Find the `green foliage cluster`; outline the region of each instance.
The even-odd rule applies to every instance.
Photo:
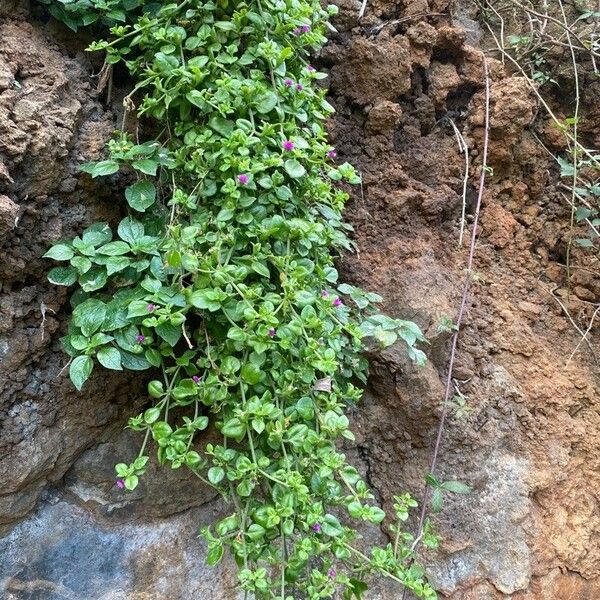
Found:
[[[578,223],[586,227],[586,236],[574,239],[579,246],[592,249],[596,251],[600,250],[600,154],[591,153],[584,155],[577,147],[567,159],[561,157],[557,158],[561,176],[571,183],[576,176],[577,184],[572,190],[573,195],[577,201],[575,208],[575,218]],[[565,120],[565,130],[573,125],[572,118]]]
[[[119,23],[132,22],[136,19],[136,15],[141,6],[146,5],[145,10],[159,10],[160,2],[149,3],[144,0],[38,0],[41,4],[46,5],[53,16],[62,21],[75,32],[81,27],[99,23],[106,25],[113,26]]]
[[[57,243],[45,256],[63,263],[50,271],[49,280],[58,285],[79,285],[72,298],[73,317],[63,345],[72,358],[69,376],[80,390],[98,362],[107,369],[153,370],[162,374],[147,385],[152,405],[128,423],[145,437],[136,461],[116,465],[119,486],[134,489],[147,467],[149,442],[156,444],[159,463],[188,468],[233,504],[233,513],[201,532],[208,544],[208,563],[215,565],[229,548],[238,564],[240,587],[257,598],[330,598],[341,588],[346,598],[362,597],[369,573],[388,576],[427,600],[437,596],[414,561],[413,540],[400,526],[416,503],[408,496],[396,497],[395,543],[368,551],[361,546],[356,526],[361,521],[379,525],[386,517],[358,472],[335,447],[340,436],[352,440],[346,409],[360,400],[368,366],[362,354],[368,339],[385,347],[401,339],[414,361],[425,359],[416,344],[424,339],[417,325],[378,313],[379,295],[339,283],[334,254],[353,248],[341,213],[348,195],[336,182],[358,183],[360,179],[351,164],[337,165],[322,122],[333,112],[318,81],[325,76],[307,63],[309,54],[322,46],[329,13],[317,0],[184,1],[141,7],[138,1],[53,2],[53,12],[75,26],[101,19],[124,22],[111,28],[109,39],[93,44],[92,49],[106,52],[108,63],[124,62],[137,82],[127,101],[140,97],[138,111],[164,125],[158,139],[137,144],[124,132],[108,143],[108,159],[83,167],[93,178],[123,171],[136,174],[136,181],[124,191],[129,213],[113,232],[107,223],[94,224],[73,240]],[[223,440],[198,449],[194,437],[212,422]],[[435,546],[436,538],[427,532],[425,542]]]

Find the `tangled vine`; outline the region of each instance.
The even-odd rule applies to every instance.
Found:
[[[334,7],[324,10],[318,0],[183,1],[163,4],[134,0],[41,1],[73,28],[98,21],[110,27],[107,39],[92,44],[90,50],[105,51],[107,65],[124,62],[137,84],[124,102],[163,127],[156,139],[140,143],[123,131],[108,143],[108,159],[82,166],[92,177],[112,175],[123,169],[137,178],[124,192],[130,214],[117,225],[116,237],[107,223],[95,223],[75,239],[55,244],[44,256],[66,264],[51,269],[48,279],[57,285],[79,285],[72,299],[73,314],[64,346],[71,359],[69,370],[72,382],[80,390],[98,363],[107,369],[154,370],[163,375],[147,384],[152,406],[129,420],[129,427],[144,434],[137,459],[116,465],[117,486],[132,491],[147,468],[149,443],[155,443],[159,463],[188,468],[232,504],[233,513],[201,532],[208,544],[207,562],[215,566],[228,548],[238,564],[240,588],[259,599],[330,598],[340,589],[346,598],[362,597],[369,574],[386,575],[426,600],[437,596],[414,561],[413,538],[400,527],[416,503],[409,495],[395,497],[394,542],[366,550],[355,526],[360,520],[379,525],[386,517],[357,471],[336,448],[338,437],[353,439],[345,409],[359,401],[368,366],[362,352],[371,341],[385,347],[401,339],[416,362],[425,358],[415,345],[424,339],[417,325],[377,313],[378,295],[338,282],[334,254],[353,248],[340,213],[348,196],[335,182],[359,183],[359,177],[350,164],[336,164],[336,151],[328,144],[323,122],[333,111],[317,81],[326,77],[306,61],[326,41],[324,31]],[[223,441],[197,450],[196,435],[212,421]],[[426,531],[424,542],[434,546],[437,539]]]

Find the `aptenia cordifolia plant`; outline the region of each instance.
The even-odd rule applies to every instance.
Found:
[[[116,2],[111,14],[94,2],[54,2],[55,14],[68,11],[72,23],[114,20],[108,40],[92,44],[91,50],[104,51],[108,65],[124,62],[137,84],[124,103],[163,126],[157,139],[137,144],[124,132],[108,143],[109,159],[82,167],[95,178],[127,170],[138,178],[124,193],[131,214],[118,223],[116,235],[106,223],[93,224],[80,237],[54,245],[45,256],[67,264],[50,270],[49,281],[59,285],[80,285],[72,298],[73,315],[64,346],[70,357],[70,378],[80,390],[98,363],[109,369],[156,370],[162,374],[147,385],[152,406],[128,422],[130,428],[141,433],[143,444],[133,464],[117,464],[117,486],[132,491],[147,468],[149,445],[154,442],[160,463],[187,467],[231,503],[233,513],[201,532],[208,545],[208,564],[217,565],[227,547],[239,565],[239,584],[247,595],[260,599],[331,598],[340,590],[345,598],[362,597],[369,574],[385,575],[426,599],[437,598],[410,550],[413,538],[400,527],[416,503],[409,495],[395,497],[394,542],[368,550],[355,527],[361,520],[378,526],[385,518],[364,481],[335,446],[339,436],[353,440],[345,410],[362,397],[357,383],[366,381],[367,363],[362,354],[368,339],[385,347],[401,339],[415,362],[425,358],[414,344],[425,339],[415,324],[381,315],[374,307],[381,297],[338,282],[334,256],[352,248],[341,213],[348,194],[335,186],[336,182],[359,183],[358,175],[350,164],[336,165],[336,151],[328,144],[323,122],[333,111],[316,82],[326,76],[308,64],[309,55],[324,43],[327,19],[336,9],[324,10],[318,0],[275,0],[161,3]],[[196,437],[211,421],[223,439],[200,450]],[[424,541],[435,546],[436,538],[428,533]]]

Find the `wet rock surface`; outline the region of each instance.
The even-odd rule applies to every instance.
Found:
[[[0,246],[0,498],[0,595],[11,600],[171,600],[236,598],[231,565],[215,570],[204,566],[204,546],[196,539],[197,527],[224,509],[210,492],[180,470],[145,479],[136,494],[127,495],[114,488],[113,464],[138,453],[138,437],[121,431],[127,416],[143,403],[143,382],[134,376],[99,373],[80,395],[67,383],[60,343],[69,309],[67,292],[45,283],[46,262],[40,258],[52,241],[78,233],[93,220],[119,220],[112,182],[93,184],[76,170],[79,163],[98,158],[114,126],[114,117],[97,96],[92,68],[84,54],[54,42],[69,35],[25,17],[24,3],[0,6]],[[468,319],[461,334],[454,385],[467,399],[467,411],[450,413],[439,462],[441,478],[465,480],[475,488],[470,496],[447,496],[443,512],[432,519],[443,539],[440,551],[422,555],[443,597],[465,600],[595,600],[600,597],[599,502],[600,433],[598,367],[569,318],[585,330],[600,296],[600,279],[580,249],[573,249],[573,293],[567,293],[564,261],[571,212],[558,190],[556,166],[531,134],[535,128],[550,147],[558,143],[523,79],[505,71],[499,62],[490,60],[492,120],[490,164]],[[437,328],[443,317],[456,317],[467,251],[458,246],[464,165],[449,118],[465,136],[473,165],[466,198],[467,227],[471,222],[484,134],[482,53],[471,45],[480,39],[470,12],[441,0],[369,2],[364,19],[358,23],[359,2],[343,0],[335,34],[319,60],[331,73],[331,101],[339,111],[329,128],[341,160],[351,160],[362,172],[363,182],[347,210],[361,252],[340,262],[346,280],[383,295],[387,314],[416,320],[430,338],[428,365],[417,370],[398,347],[373,355],[369,391],[353,416],[357,445],[347,449],[388,509],[395,493],[408,490],[420,496],[440,415],[449,336]],[[381,583],[367,598],[391,600],[401,597],[397,589]]]

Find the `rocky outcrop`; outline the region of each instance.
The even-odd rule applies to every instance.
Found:
[[[54,41],[72,36],[28,18],[21,2],[3,2],[0,8],[0,272],[0,526],[0,595],[11,600],[172,600],[236,598],[230,563],[215,570],[204,567],[204,549],[196,537],[197,527],[226,510],[209,491],[181,470],[153,477],[154,467],[133,495],[114,488],[113,463],[136,455],[140,439],[122,429],[128,415],[144,402],[143,380],[123,374],[97,373],[79,395],[66,380],[60,342],[69,312],[68,293],[46,283],[43,253],[53,241],[76,234],[94,220],[119,220],[118,180],[95,184],[77,172],[77,164],[98,157],[115,124],[113,114],[99,99],[88,57]],[[423,554],[437,587],[452,600],[520,600],[595,599],[600,596],[600,555],[594,540],[600,530],[598,480],[600,455],[598,370],[594,357],[569,320],[585,329],[600,298],[600,280],[577,247],[572,250],[574,293],[566,293],[564,261],[570,211],[557,189],[555,167],[528,130],[540,114],[524,80],[505,72],[498,61],[490,61],[492,104],[490,164],[468,320],[462,332],[454,385],[467,399],[462,411],[451,405],[440,461],[441,477],[469,482],[475,490],[468,496],[447,496],[443,512],[432,519],[443,539],[440,551]],[[364,178],[348,209],[360,251],[340,262],[346,279],[383,295],[387,314],[416,320],[430,337],[428,365],[416,370],[399,347],[373,355],[369,391],[353,416],[357,445],[346,448],[388,509],[394,493],[409,490],[419,497],[438,423],[449,335],[437,328],[444,317],[455,317],[465,261],[465,249],[456,246],[462,205],[463,159],[447,119],[452,119],[466,138],[473,166],[465,205],[470,223],[481,156],[483,113],[482,54],[468,43],[479,38],[469,11],[451,9],[447,0],[369,1],[364,19],[358,24],[359,1],[343,0],[335,34],[319,60],[331,73],[331,99],[339,113],[329,127],[341,159],[356,163]],[[368,599],[396,600],[399,590],[381,582]],[[542,122],[537,130],[553,135],[551,128]]]

